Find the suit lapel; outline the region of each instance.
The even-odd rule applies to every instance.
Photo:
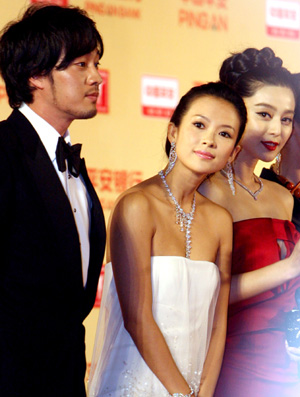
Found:
[[[81,267],[75,265],[77,263],[81,264],[81,259],[79,238],[71,206],[67,196],[45,148],[44,147],[38,135],[30,123],[19,111],[15,110],[8,119],[8,122],[13,124],[15,133],[18,141],[17,146],[21,146],[19,154],[23,164],[24,172],[28,172],[29,179],[32,181],[34,190],[44,204],[45,212],[52,227],[53,232],[56,237],[60,246],[60,253],[69,263],[71,258],[79,278],[80,276],[82,287],[82,271]],[[93,306],[105,248],[106,236],[104,215],[100,202],[89,178],[87,172],[84,159],[82,159],[80,172],[83,178],[92,203],[91,214],[90,243],[90,258],[87,283],[85,291],[85,299],[83,311],[83,318],[87,315]]]
[[[90,258],[87,282],[85,291],[86,295],[85,316],[90,310],[94,303],[96,290],[97,290],[98,281],[105,249],[106,237],[105,221],[103,211],[96,192],[88,176],[84,160],[82,158],[80,172],[85,182],[86,188],[92,202],[91,215],[90,242]]]
[[[70,252],[74,251],[75,243],[80,254],[78,235],[71,207],[67,197],[51,161],[38,135],[29,122],[19,111],[14,111],[8,120],[13,122],[15,126],[15,132],[20,143],[24,150],[21,149],[20,155],[23,156],[24,170],[28,169],[32,180],[37,191],[44,203],[45,209],[48,215],[49,221],[53,225],[54,233],[63,244],[65,252]],[[70,245],[68,250],[68,244]]]

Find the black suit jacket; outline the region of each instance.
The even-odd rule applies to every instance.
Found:
[[[18,110],[14,110],[8,119],[0,123],[0,225],[1,229],[0,248],[0,393],[3,397],[18,396],[39,397],[84,396],[85,353],[83,320],[93,307],[104,253],[105,241],[105,226],[102,208],[90,181],[82,159],[81,172],[92,202],[90,240],[90,260],[86,288],[83,288],[81,259],[78,233],[69,201],[46,151],[36,132],[28,121]]]

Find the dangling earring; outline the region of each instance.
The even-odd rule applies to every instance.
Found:
[[[229,162],[227,162],[226,167],[226,173],[229,185],[233,196],[235,195],[235,190],[233,174],[233,168],[231,163]]]
[[[278,154],[275,159],[276,159],[276,160],[272,167],[273,171],[278,175],[280,175],[280,169],[281,157],[281,153],[278,153]]]
[[[165,176],[172,170],[174,166],[177,159],[176,146],[175,142],[172,142],[171,145],[169,156],[169,161],[168,166],[165,172]]]

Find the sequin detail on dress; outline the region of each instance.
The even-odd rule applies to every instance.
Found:
[[[198,392],[202,370],[210,339],[215,307],[219,292],[220,280],[218,267],[211,262],[191,260],[183,257],[162,256],[151,258],[151,273],[153,304],[153,315],[169,347],[171,353],[180,371],[191,386]],[[90,397],[138,397],[169,396],[168,392],[144,361],[130,336],[124,327],[119,303],[112,274],[111,264],[107,264],[105,268],[105,279],[93,358],[88,389]]]

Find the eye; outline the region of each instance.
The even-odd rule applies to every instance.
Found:
[[[231,138],[231,134],[226,131],[222,131],[218,134],[226,138]]]
[[[98,69],[100,66],[100,62],[99,61],[95,63],[95,67]]]
[[[201,122],[195,122],[193,123],[195,127],[201,129],[205,128],[205,125]]]
[[[77,61],[76,65],[82,68],[84,68],[86,66],[86,62],[82,61],[78,62]]]
[[[269,113],[265,112],[258,112],[257,114],[261,116],[263,118],[271,118],[271,115]]]
[[[281,119],[282,123],[282,124],[286,125],[290,125],[293,121],[293,119],[289,117],[285,117]]]

